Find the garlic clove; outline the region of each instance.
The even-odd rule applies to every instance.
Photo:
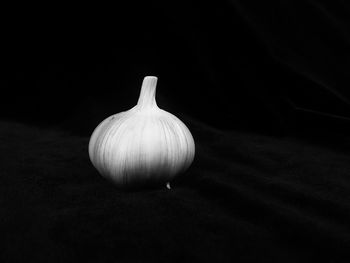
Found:
[[[185,171],[191,164],[194,158],[195,152],[195,146],[193,138],[190,132],[184,123],[179,120],[176,116],[161,109],[157,106],[155,98],[157,78],[152,76],[144,77],[141,89],[140,95],[136,106],[129,110],[110,116],[98,125],[91,136],[89,144],[89,153],[90,159],[95,167],[101,175],[112,181],[118,186],[122,188],[127,188],[140,186],[164,184],[170,181],[177,175]],[[168,183],[167,187],[171,187]]]

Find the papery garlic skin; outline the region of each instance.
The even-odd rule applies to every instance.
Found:
[[[122,112],[111,116],[104,120],[94,131],[90,139],[89,146],[89,155],[92,162],[101,175],[111,180],[118,186],[127,188],[136,186],[164,184],[170,181],[178,174],[185,171],[189,167],[193,161],[195,153],[195,146],[193,138],[187,127],[175,116],[159,108],[156,103],[155,98],[155,94],[157,78],[149,76],[144,78],[139,99],[137,105],[128,111]]]

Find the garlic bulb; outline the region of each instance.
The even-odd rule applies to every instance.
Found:
[[[109,117],[99,124],[92,134],[89,144],[89,156],[91,161],[100,174],[114,182],[117,186],[125,188],[164,184],[170,189],[169,182],[178,174],[185,171],[191,164],[194,158],[195,150],[194,140],[190,132],[183,122],[173,115],[161,109],[157,106],[155,98],[157,78],[152,76],[146,76],[143,81],[139,98],[136,106],[127,111],[116,114]]]

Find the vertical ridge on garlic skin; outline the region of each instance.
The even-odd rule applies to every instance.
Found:
[[[165,128],[165,122],[163,118],[159,118],[158,121],[159,128],[161,129],[161,145],[163,152],[163,158],[162,162],[163,167],[166,167],[163,169],[170,169],[166,166],[169,166],[168,162],[167,164],[167,159],[168,161],[170,157],[168,144],[168,140],[169,134],[168,136],[167,131]]]
[[[174,115],[165,111],[161,110],[164,115],[165,124],[167,128],[166,130],[176,137],[171,140],[178,143],[176,144],[178,156],[172,158],[178,163],[185,165],[184,169],[181,169],[179,172],[182,170],[186,170],[192,162],[194,158],[195,146],[193,138],[190,132],[184,123],[180,120]],[[172,146],[171,149],[172,149],[176,146]]]
[[[185,166],[184,165],[183,170],[185,170],[189,167],[192,162],[194,158],[195,148],[195,144],[192,136],[190,132],[183,122],[179,120],[176,116],[169,113],[168,113],[175,121],[171,122],[175,125],[179,127],[178,128],[179,134],[182,134],[183,140],[183,141],[186,145],[183,146],[183,151],[186,155],[187,156],[183,159],[187,161],[187,162]]]
[[[100,167],[105,175],[109,175],[109,176],[113,175],[112,171],[110,169],[110,164],[111,164],[115,163],[112,156],[110,155],[113,155],[113,149],[116,144],[118,144],[118,136],[115,135],[121,131],[122,131],[122,126],[126,124],[125,123],[129,117],[127,114],[122,114],[117,120],[116,118],[112,120],[110,126],[106,126],[104,131],[101,135],[102,139],[98,145],[99,148],[96,150],[100,152],[99,157],[99,161]]]
[[[130,153],[129,147],[133,139],[133,137],[137,137],[137,134],[133,134],[135,129],[130,129],[133,127],[129,127],[134,123],[133,117],[129,117],[120,124],[120,125],[115,131],[111,137],[111,139],[113,142],[110,147],[109,164],[112,166],[111,171],[115,171],[109,175],[114,178],[112,179],[118,183],[126,184],[128,180],[127,176],[128,176],[126,167],[128,167],[127,160],[134,158],[131,156],[129,156],[131,152]]]
[[[109,117],[99,124],[95,129],[90,139],[89,146],[89,155],[91,160],[93,164],[100,173],[104,173],[103,172],[100,165],[102,156],[99,154],[100,146],[101,142],[105,139],[105,133],[108,131],[113,119],[117,117],[116,115],[120,115],[122,113],[114,115],[113,115]]]

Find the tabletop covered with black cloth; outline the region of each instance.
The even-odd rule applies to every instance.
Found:
[[[350,256],[350,66],[349,5],[342,1],[325,2],[313,0],[297,3],[293,1],[232,1],[206,2],[193,1],[125,3],[113,8],[108,6],[60,7],[47,6],[47,12],[39,12],[35,6],[9,8],[8,13],[13,18],[3,33],[5,47],[2,51],[2,98],[0,112],[0,262],[313,262],[349,262]],[[196,155],[192,166],[183,174],[171,182],[171,190],[165,187],[122,191],[101,176],[88,159],[88,144],[92,131],[105,117],[132,108],[136,103],[143,76],[154,75],[158,77],[157,102],[159,107],[176,115],[186,124],[195,139]]]

